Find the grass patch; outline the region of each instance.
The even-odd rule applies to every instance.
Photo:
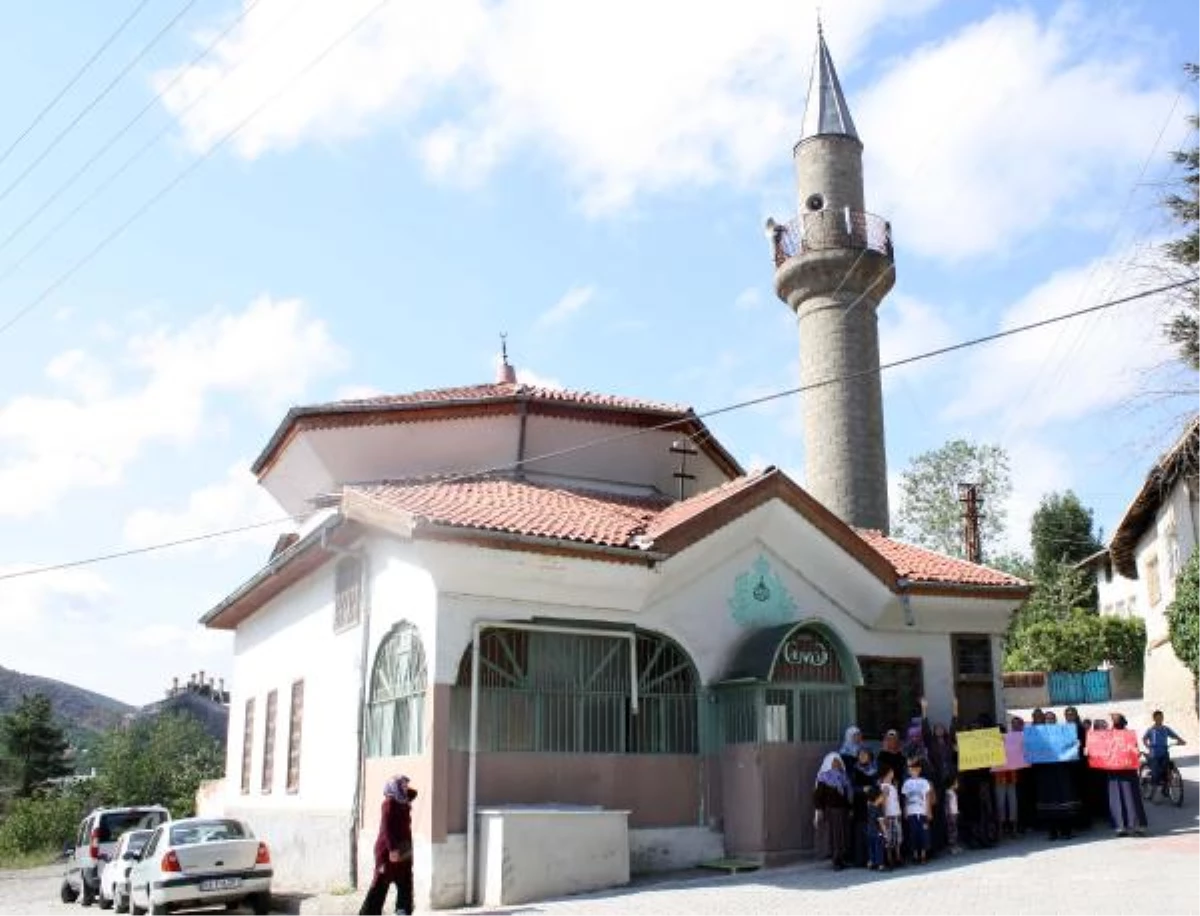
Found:
[[[60,850],[52,849],[22,853],[16,852],[0,852],[0,869],[26,869],[40,867],[52,864],[60,858]]]

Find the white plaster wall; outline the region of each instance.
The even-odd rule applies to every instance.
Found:
[[[672,475],[678,470],[680,456],[669,452],[671,444],[682,437],[681,432],[665,430],[621,437],[622,432],[634,432],[635,428],[595,422],[571,421],[548,417],[531,416],[527,425],[526,455],[530,457],[558,453],[571,447],[606,439],[613,440],[549,459],[528,464],[530,473],[561,474],[604,480],[637,483],[654,487],[674,499],[678,492],[678,482]],[[690,496],[717,486],[728,478],[703,451],[687,458],[687,472],[696,475],[696,480],[687,482],[686,494]]]

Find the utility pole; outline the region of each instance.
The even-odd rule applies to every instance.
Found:
[[[958,483],[959,500],[963,505],[963,546],[966,559],[974,564],[982,563],[982,554],[980,542],[980,516],[979,508],[982,503],[978,496],[978,485],[971,483]]]

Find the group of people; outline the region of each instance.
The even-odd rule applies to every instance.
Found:
[[[814,785],[814,823],[835,870],[851,866],[885,871],[907,863],[923,865],[933,853],[959,854],[965,845],[976,848],[992,846],[1003,836],[1019,836],[1031,829],[1044,829],[1050,840],[1069,839],[1105,817],[1117,836],[1145,834],[1147,823],[1136,766],[1129,770],[1103,770],[1088,768],[1087,743],[1089,732],[1129,727],[1121,712],[1110,713],[1111,722],[1082,720],[1074,706],[1064,709],[1063,722],[1076,725],[1079,759],[1015,768],[958,770],[957,734],[962,730],[955,699],[951,725],[929,723],[925,698],[920,699],[920,714],[913,717],[903,735],[895,728],[884,733],[877,753],[869,749],[858,726],[847,727],[841,748],[825,756]],[[1166,775],[1170,744],[1185,742],[1163,722],[1162,711],[1154,711],[1153,724],[1141,737],[1152,767],[1154,787],[1166,794]],[[1035,709],[1031,724],[1057,724],[1057,713]],[[966,728],[994,728],[996,724],[984,713]],[[1024,731],[1026,722],[1018,715],[999,731]]]

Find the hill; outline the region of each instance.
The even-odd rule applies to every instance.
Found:
[[[136,708],[106,696],[55,679],[25,674],[0,666],[0,715],[7,713],[18,704],[23,694],[43,693],[49,697],[55,712],[73,743],[77,744],[89,734],[94,735],[114,727],[127,714],[134,712]]]

